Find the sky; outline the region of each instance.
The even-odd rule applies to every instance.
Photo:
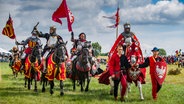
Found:
[[[112,28],[107,28],[107,26],[113,25],[115,21],[102,17],[105,16],[112,16],[116,13],[117,5],[119,5],[120,11],[120,24],[118,28],[118,32],[119,34],[123,32],[123,24],[128,21],[131,25],[131,30],[137,37],[141,45],[141,48],[144,55],[145,56],[151,55],[151,51],[153,47],[164,48],[162,49],[166,50],[167,55],[174,55],[176,50],[181,49],[184,53],[184,0],[66,0],[67,4],[69,8],[73,14],[75,19],[72,25],[73,30],[75,38],[78,38],[79,33],[84,32],[87,36],[87,40],[91,41],[92,43],[97,42],[102,46],[102,52],[104,53],[108,52],[111,48],[116,38],[116,29]],[[19,42],[26,39],[27,37],[31,36],[31,32],[35,24],[39,21],[38,30],[44,33],[49,33],[49,27],[54,25],[57,29],[57,33],[63,38],[63,40],[68,42],[67,45],[68,52],[72,46],[72,42],[70,40],[71,34],[68,30],[67,26],[67,22],[65,18],[61,19],[63,23],[62,25],[53,21],[52,20],[52,15],[59,6],[63,0],[0,0],[0,30],[2,31],[8,19],[10,13],[13,20],[13,24],[16,36],[16,38]],[[15,41],[1,34],[0,37],[0,48],[4,49],[9,50],[15,45]],[[43,46],[46,42],[45,39],[41,39]]]

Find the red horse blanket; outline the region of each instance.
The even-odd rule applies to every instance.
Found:
[[[54,80],[55,77],[57,80],[65,80],[66,78],[66,71],[65,62],[62,62],[60,65],[58,71],[57,68],[59,66],[56,66],[56,63],[52,60],[53,54],[51,54],[48,59],[47,70],[46,78],[50,81]]]

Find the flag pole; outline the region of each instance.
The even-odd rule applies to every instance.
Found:
[[[16,45],[19,52],[19,48],[17,44]],[[17,42],[16,36],[15,38],[15,42]]]
[[[117,24],[116,31],[116,40],[118,37],[118,26]]]
[[[119,22],[116,28],[116,40],[118,37],[118,28]],[[118,10],[118,20],[119,18],[119,1],[117,0],[118,4],[117,6]],[[117,21],[120,22],[120,20]]]

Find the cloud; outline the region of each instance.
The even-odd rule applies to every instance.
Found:
[[[150,4],[138,7],[126,8],[121,9],[121,10],[120,14],[122,18],[123,16],[122,22],[129,21],[134,24],[171,24],[183,22],[184,20],[183,15],[184,17],[184,4],[180,3],[176,1],[160,1],[155,4]]]

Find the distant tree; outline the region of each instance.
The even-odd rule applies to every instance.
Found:
[[[102,53],[99,55],[104,56],[108,56],[108,52],[106,53]]]
[[[93,51],[94,49],[94,54],[95,56],[99,56],[101,52],[101,48],[102,48],[100,44],[97,42],[93,43],[92,42]]]
[[[159,49],[159,54],[162,56],[166,56],[166,51],[162,48]]]

